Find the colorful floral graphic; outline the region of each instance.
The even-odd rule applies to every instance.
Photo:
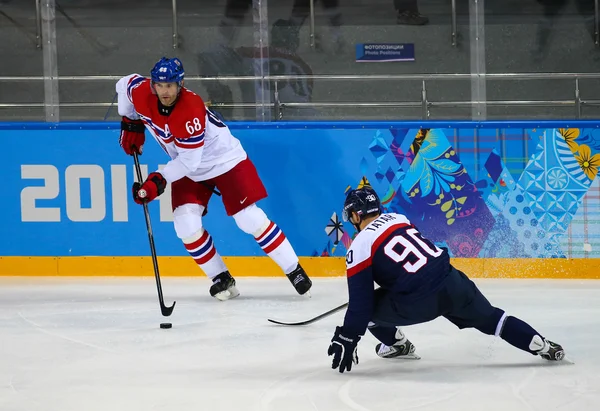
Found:
[[[585,145],[578,146],[578,149],[574,156],[585,174],[590,180],[594,180],[596,178],[600,164],[600,153],[597,153],[591,156],[591,150],[589,146]]]
[[[366,150],[371,156],[361,161],[358,187],[372,183],[381,198],[384,211],[404,214],[429,238],[439,245],[448,247],[454,257],[493,257],[516,258],[528,257],[553,258],[566,256],[565,246],[572,255],[571,243],[566,239],[569,226],[593,181],[597,179],[600,166],[600,129],[591,128],[583,129],[571,128],[539,129],[503,129],[482,131],[462,129],[402,129],[378,130]],[[315,251],[315,255],[330,255],[338,249],[348,249],[356,233],[354,227],[335,223],[338,214],[334,213],[326,230],[329,238],[323,252]],[[600,241],[600,232],[580,227],[581,223],[577,220],[577,229],[587,242]],[[466,163],[460,160],[462,146]],[[452,147],[449,136],[458,148]],[[476,182],[469,173],[475,173]],[[459,138],[467,138],[464,144]]]
[[[560,134],[565,140],[567,144],[571,150],[573,152],[577,151],[578,145],[578,143],[574,141],[580,136],[580,130],[578,129],[560,129],[558,130]]]

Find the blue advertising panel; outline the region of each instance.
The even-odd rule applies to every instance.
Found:
[[[146,255],[148,248],[142,207],[133,202],[130,189],[135,174],[132,158],[124,154],[118,144],[119,130],[65,130],[60,129],[2,130],[2,138],[12,142],[26,142],[26,146],[14,143],[7,146],[5,168],[8,181],[0,222],[3,233],[0,240],[0,255],[47,256],[97,256]],[[349,142],[362,146],[370,140],[362,130],[330,130],[315,132],[303,130],[260,130],[238,129],[236,133],[257,168],[270,196],[258,204],[284,231],[300,255],[309,255],[313,252],[311,239],[324,234],[322,223],[330,217],[326,210],[340,208],[344,198],[344,189],[351,180],[352,171],[346,167],[360,161],[360,150],[345,150],[343,146]],[[253,238],[239,230],[233,219],[226,215],[220,197],[212,196],[204,224],[212,235],[220,253],[224,255],[263,255]],[[155,240],[160,255],[186,255],[185,250],[173,231],[169,189],[157,200],[150,204]],[[168,160],[164,152],[149,138],[140,159],[144,174],[154,171]]]
[[[595,122],[513,123],[364,123],[231,123],[232,132],[240,139],[270,194],[258,204],[283,230],[300,256],[343,256],[355,233],[351,226],[340,221],[345,190],[368,182],[381,196],[385,210],[406,214],[426,235],[458,257],[599,257],[600,188],[597,176],[600,159],[600,130]],[[143,256],[149,253],[142,207],[132,201],[130,187],[134,180],[133,160],[118,147],[118,124],[65,124],[56,125],[36,124],[0,124],[0,135],[5,143],[0,245],[0,256]],[[213,196],[204,224],[213,237],[219,252],[225,256],[264,256],[253,238],[239,230],[233,219],[226,215],[219,197]],[[188,255],[173,230],[169,190],[150,205],[157,250],[163,257]],[[154,171],[169,159],[150,138],[140,159],[145,173]]]

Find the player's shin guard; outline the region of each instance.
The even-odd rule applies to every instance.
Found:
[[[510,344],[524,351],[526,351],[534,355],[539,355],[546,360],[559,361],[564,358],[564,351],[561,346],[546,339],[541,335],[527,323],[515,317],[504,314],[499,323],[497,328],[496,335],[499,336]]]
[[[194,260],[210,279],[214,279],[218,274],[228,271],[221,257],[214,247],[212,238],[206,230],[203,229],[191,237],[183,239],[184,246]]]
[[[264,252],[276,262],[282,269],[299,294],[305,294],[311,288],[312,284],[310,279],[298,262],[298,258],[291,245],[281,229],[273,221],[268,221],[266,228],[259,234],[255,236],[255,239]]]

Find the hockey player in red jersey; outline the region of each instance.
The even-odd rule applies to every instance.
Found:
[[[120,144],[126,154],[142,153],[146,128],[171,159],[162,170],[150,173],[143,183],[135,183],[133,187],[134,200],[139,204],[151,201],[164,192],[167,184],[171,184],[172,204],[175,230],[190,255],[212,281],[210,295],[220,300],[227,300],[239,295],[236,284],[215,247],[211,235],[203,228],[202,217],[206,214],[208,202],[215,188],[220,190],[227,215],[232,216],[240,229],[253,236],[262,250],[279,265],[299,294],[307,294],[313,283],[300,265],[296,254],[283,232],[256,204],[260,200],[267,197],[267,192],[246,152],[221,119],[206,106],[201,97],[184,87],[184,70],[181,62],[178,58],[168,59],[163,57],[152,69],[150,79],[134,74],[121,78],[116,85],[118,96],[118,112],[122,116]]]
[[[327,353],[334,356],[331,368],[339,368],[339,372],[350,371],[353,363],[358,363],[357,344],[367,329],[381,342],[376,347],[376,354],[383,358],[419,359],[412,344],[401,331],[400,327],[427,322],[442,316],[460,328],[474,328],[485,334],[498,336],[517,348],[551,361],[563,360],[564,351],[561,346],[546,339],[528,324],[517,318],[506,314],[504,310],[492,306],[472,281],[463,273],[452,266],[446,249],[440,248],[422,236],[403,214],[382,214],[380,200],[372,188],[365,186],[347,193],[342,216],[354,225],[358,232],[346,256],[349,303],[342,328],[337,327]],[[374,291],[373,282],[381,287]]]

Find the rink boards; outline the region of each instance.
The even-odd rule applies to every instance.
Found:
[[[151,257],[0,257],[0,274],[15,276],[152,276],[154,272]],[[454,258],[452,264],[474,278],[541,278],[564,279],[600,279],[600,272],[597,259],[513,259],[491,258]],[[223,257],[233,276],[240,277],[273,277],[282,276],[281,270],[267,257]],[[345,275],[345,259],[341,257],[300,257],[301,264],[312,277],[335,277]],[[184,277],[205,276],[190,257],[159,257],[158,261],[161,276]]]
[[[600,159],[600,131],[596,122],[431,122],[341,123],[231,123],[232,132],[240,139],[259,172],[270,196],[258,204],[283,230],[302,260],[303,267],[313,276],[335,276],[344,275],[344,256],[354,234],[353,228],[340,220],[345,190],[368,181],[378,192],[387,211],[405,214],[428,238],[449,249],[457,266],[473,276],[484,277],[563,278],[599,278],[600,238],[600,185],[596,174]],[[0,275],[113,276],[153,275],[142,208],[131,201],[130,188],[135,176],[131,158],[123,154],[118,144],[118,123],[5,123],[0,125],[0,135],[6,143],[4,166],[6,185],[0,217]],[[219,197],[212,197],[204,223],[234,276],[280,276],[280,270],[260,249],[252,237],[240,231],[233,220],[226,216]],[[162,276],[202,276],[173,231],[169,191],[149,206]],[[167,159],[156,143],[147,140],[141,160],[144,175],[164,165]]]

